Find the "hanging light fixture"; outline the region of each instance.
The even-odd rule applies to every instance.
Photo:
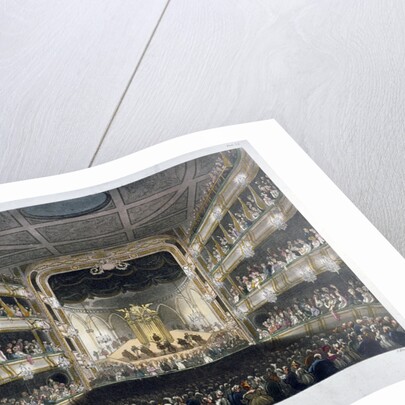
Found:
[[[205,291],[203,295],[204,299],[206,302],[210,302],[214,301],[217,297],[216,293],[213,289],[207,282],[204,283]]]
[[[206,293],[202,296],[204,296],[204,301],[209,303],[213,302],[216,298],[216,294]]]
[[[245,186],[247,183],[247,175],[245,173],[241,173],[237,175],[234,180],[236,183],[242,186]]]
[[[244,319],[246,316],[245,312],[241,309],[238,306],[234,311],[235,316],[239,318],[240,319]]]
[[[27,365],[21,364],[19,367],[19,371],[18,375],[22,377],[24,381],[30,380],[34,378],[34,374],[32,370],[32,368]]]
[[[197,258],[199,256],[200,252],[200,247],[199,243],[194,243],[189,249],[190,254],[193,258]]]
[[[219,206],[215,206],[213,209],[212,213],[213,217],[217,220],[221,220],[223,215],[222,210]]]
[[[278,209],[273,210],[270,219],[270,223],[275,226],[278,230],[284,230],[287,228],[287,224],[285,220],[285,217],[281,210],[277,208]]]
[[[317,278],[316,275],[312,269],[307,265],[305,265],[298,270],[298,274],[301,276],[304,281],[313,283],[315,282]]]
[[[58,309],[62,307],[60,303],[56,297],[52,296],[46,296],[45,294],[41,293],[39,293],[39,294],[41,298],[44,303],[49,305],[50,307],[54,309]]]
[[[267,287],[267,288],[263,290],[263,295],[267,302],[268,301],[270,303],[275,303],[277,300],[277,296],[273,288],[271,287]]]
[[[203,324],[205,321],[205,317],[200,313],[202,312],[197,311],[194,309],[192,309],[192,313],[188,315],[189,320],[194,324]]]
[[[190,279],[195,279],[196,275],[195,274],[191,269],[190,266],[186,265],[187,266],[183,266],[183,270],[186,276]]]
[[[253,246],[249,241],[242,241],[239,248],[242,255],[246,258],[250,258],[254,256],[255,254]]]
[[[329,257],[325,255],[322,255],[320,258],[321,266],[323,266],[324,267],[326,271],[338,273],[341,268],[334,260]]]
[[[70,366],[70,362],[64,357],[60,357],[57,362],[57,366],[60,368],[67,370]]]

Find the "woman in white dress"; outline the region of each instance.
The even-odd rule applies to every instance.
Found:
[[[296,241],[297,243],[301,244],[301,246],[297,248],[297,252],[302,256],[303,256],[311,252],[312,249],[310,244],[307,243],[301,239],[300,239]]]

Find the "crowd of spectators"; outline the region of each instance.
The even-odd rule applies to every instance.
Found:
[[[330,313],[339,321],[339,316],[338,311],[352,305],[359,305],[370,304],[376,301],[374,296],[370,292],[358,279],[350,279],[347,281],[340,280],[340,287],[330,284],[322,287],[314,288],[311,294],[294,299],[293,303],[284,306],[280,305],[274,305],[273,310],[268,312],[268,317],[263,323],[264,329],[257,329],[261,338],[266,338],[280,330],[295,326],[318,316]]]
[[[353,322],[344,323],[327,333],[303,337],[285,346],[275,346],[275,343],[264,343],[258,346],[252,346],[243,351],[228,357],[214,364],[190,370],[189,377],[186,373],[175,379],[172,375],[162,376],[148,384],[126,385],[125,394],[121,391],[112,391],[112,397],[103,401],[104,405],[156,405],[160,404],[175,405],[206,405],[210,404],[223,405],[269,405],[289,397],[357,362],[399,347],[405,346],[405,332],[396,321],[388,316],[374,318],[364,317]],[[95,404],[103,391],[91,391],[84,401],[77,404]]]
[[[275,201],[279,196],[280,192],[267,176],[258,176],[253,183],[257,190],[256,193],[250,185],[250,191],[247,191],[239,196],[238,200],[228,213],[233,212],[233,217],[227,218],[232,222],[221,221],[222,233],[218,234],[214,237],[215,243],[213,247],[209,249],[213,255],[208,255],[205,259],[209,268],[215,267],[215,261],[220,261],[223,255],[227,253],[231,247],[248,227],[259,218],[266,206],[270,207],[274,205]],[[260,197],[265,205],[259,208],[256,200],[251,191],[255,193],[256,199],[259,193]],[[238,175],[236,178],[243,182],[246,180],[243,176],[240,179]],[[222,227],[225,226],[226,230]]]
[[[35,313],[30,307],[26,306],[22,306],[23,310],[22,308],[15,304],[7,304],[7,309],[2,306],[0,306],[0,317],[18,317],[16,318],[23,317],[30,317],[36,314]]]
[[[208,174],[209,180],[204,185],[200,193],[201,197],[198,199],[192,214],[192,220],[187,230],[187,234],[191,234],[195,229],[198,223],[198,221],[208,208],[208,206],[212,200],[210,197],[216,193],[224,182],[227,177],[231,172],[232,168],[232,163],[237,159],[237,153],[231,150],[230,151],[222,152],[216,159],[212,168]]]
[[[110,361],[103,361],[96,364],[99,369],[98,378],[93,381],[93,385],[97,385],[119,381],[127,379],[138,379],[176,372],[210,363],[241,349],[247,345],[247,342],[238,336],[227,332],[219,332],[214,335],[205,343],[183,353],[177,353],[170,355],[161,357],[157,359],[151,358],[135,364],[130,364],[114,363]]]
[[[35,388],[31,391],[24,391],[17,397],[0,399],[0,405],[47,405],[56,404],[57,402],[79,394],[83,392],[84,388],[82,385],[73,383],[67,384],[57,382],[50,380],[47,385],[43,385],[38,388]]]
[[[246,267],[242,273],[235,277],[236,286],[233,286],[230,291],[234,302],[237,303],[241,298],[241,296],[246,295],[258,287],[271,276],[287,268],[287,266],[300,257],[307,255],[313,250],[325,244],[325,240],[321,237],[317,231],[312,228],[304,228],[303,233],[305,237],[291,241],[287,241],[286,246],[280,246],[276,248],[267,248],[265,257],[261,262],[250,264]]]
[[[46,353],[55,353],[61,350],[53,344],[46,341],[43,341],[41,346],[35,339],[31,340],[32,341],[20,339],[15,339],[17,340],[12,340],[6,343],[2,342],[2,346],[0,346],[0,364],[5,362],[22,359],[26,359],[30,363],[32,363],[32,357],[38,355]]]

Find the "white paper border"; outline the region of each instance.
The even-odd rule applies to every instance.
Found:
[[[278,124],[271,120],[207,130],[176,138],[114,161],[91,168],[60,175],[0,185],[0,211],[74,198],[113,189],[140,179],[180,163],[217,151],[242,147],[250,154],[311,224],[319,231],[338,254],[397,319],[404,326],[405,312],[404,288],[405,284],[405,260]],[[398,350],[362,362],[343,371],[323,382],[285,401],[286,405],[295,401],[307,404],[326,400],[328,404],[344,404],[351,403],[373,391],[399,381],[404,381],[386,389],[392,395],[405,391],[405,350]],[[378,404],[381,392],[360,400],[357,405]],[[349,380],[354,387],[349,390]],[[338,385],[332,385],[334,380]]]

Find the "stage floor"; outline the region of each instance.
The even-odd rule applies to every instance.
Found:
[[[157,355],[154,357],[149,357],[141,353],[141,358],[132,361],[125,358],[122,354],[123,351],[127,350],[136,357],[136,354],[130,350],[133,345],[139,347],[142,345],[138,339],[132,339],[128,341],[124,344],[117,350],[107,357],[107,360],[124,364],[134,364],[141,363],[147,360],[153,359],[154,360],[159,360],[170,357],[176,354],[187,354],[197,350],[202,346],[197,344],[194,348],[186,349],[176,343],[178,338],[184,338],[184,334],[187,333],[191,334],[198,335],[206,341],[211,337],[212,333],[202,332],[198,332],[183,330],[174,330],[169,332],[173,337],[175,341],[171,344],[177,349],[176,353],[170,353],[164,354],[161,350],[157,348],[156,344],[151,342],[148,348]]]

